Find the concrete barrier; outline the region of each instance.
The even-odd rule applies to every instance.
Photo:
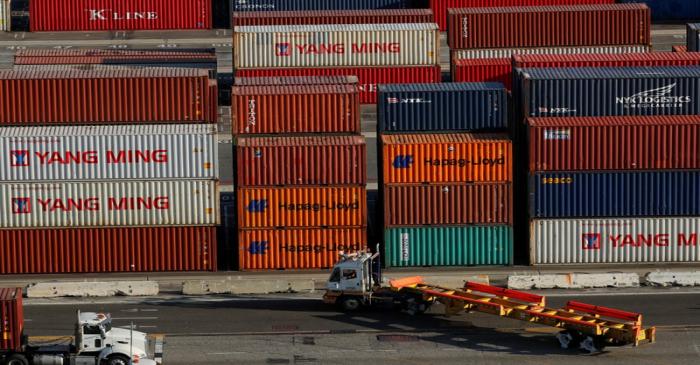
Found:
[[[652,286],[700,286],[700,271],[679,271],[675,272],[671,271],[658,271],[645,274],[645,284]]]
[[[610,287],[616,287],[620,288],[629,287],[638,287],[640,284],[639,275],[632,273],[596,273],[592,274],[582,273],[568,273],[566,274],[521,275],[510,275],[508,278],[508,287],[512,289],[526,290],[527,289],[552,289],[556,288],[565,289],[597,288]]]
[[[222,280],[190,280],[183,283],[182,295],[188,295],[227,294],[259,294],[282,293],[313,292],[315,288],[315,284],[313,279],[291,279],[287,280],[273,279],[269,280],[259,279],[235,278],[230,278]]]
[[[122,296],[154,296],[159,294],[159,284],[155,281],[116,281],[114,282],[47,282],[31,284],[27,287],[26,292],[28,298],[78,297],[99,297]]]

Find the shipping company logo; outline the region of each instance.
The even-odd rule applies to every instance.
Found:
[[[582,244],[583,244],[582,248],[585,250],[599,250],[601,246],[601,233],[584,233],[582,236]]]
[[[291,56],[291,52],[292,48],[290,44],[291,43],[276,43],[275,46],[275,55],[278,56],[284,56],[286,57]]]
[[[92,21],[121,20],[156,20],[159,18],[157,12],[153,11],[143,11],[145,12],[133,11],[120,12],[112,9],[85,9],[89,14],[89,20]]]
[[[29,166],[29,151],[27,150],[11,150],[10,153],[11,160],[10,165],[13,167],[18,167]]]
[[[29,214],[31,213],[31,209],[30,198],[26,198],[22,197],[24,198],[12,198],[13,215],[14,214]]]
[[[570,130],[568,129],[559,129],[551,130],[545,129],[544,132],[544,139],[547,140],[569,140],[570,138]]]
[[[236,0],[234,3],[235,7],[240,10],[241,9],[274,9],[276,5],[272,4],[250,4],[249,5],[248,0]]]
[[[388,97],[387,99],[387,103],[392,104],[428,104],[432,103],[432,101],[427,99],[417,98],[402,98]]]
[[[246,209],[249,213],[264,213],[266,210],[268,206],[268,200],[266,199],[262,199],[258,200],[251,200],[247,206]]]
[[[249,253],[253,255],[265,255],[267,250],[269,249],[269,245],[268,241],[253,241],[249,244],[248,251]]]
[[[410,168],[414,161],[413,155],[397,155],[394,159],[393,163],[392,164],[394,168],[401,169],[405,169]]]
[[[691,102],[692,100],[691,96],[670,96],[678,84],[674,83],[669,85],[640,92],[628,97],[615,97],[616,104],[621,104],[625,108],[634,109],[657,108],[679,108]]]

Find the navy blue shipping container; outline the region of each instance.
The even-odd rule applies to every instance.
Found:
[[[522,115],[528,117],[593,116],[658,115],[700,115],[700,67],[696,66],[668,67],[589,68],[533,68],[519,70],[521,81]]]
[[[633,172],[629,171],[601,172],[533,173],[530,177],[530,213],[532,218],[618,217],[671,216],[693,216],[700,215],[700,170],[691,171],[655,171]]]
[[[692,23],[687,25],[687,36],[686,43],[688,52],[696,52],[700,51],[700,23]]]
[[[501,130],[507,128],[507,96],[505,86],[500,83],[438,83],[436,84],[395,84],[378,86],[377,116],[379,132],[407,132]]]
[[[291,11],[314,10],[344,10],[367,9],[391,9],[408,8],[410,3],[416,0],[232,0],[230,9],[234,12],[237,11]]]
[[[700,1],[696,0],[617,0],[621,3],[645,3],[651,10],[652,21],[673,22],[687,20],[696,20],[700,19]]]

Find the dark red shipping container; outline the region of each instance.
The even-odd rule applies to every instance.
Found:
[[[334,85],[341,84],[358,85],[358,78],[355,76],[268,76],[266,77],[236,77],[234,80],[234,85],[239,86],[283,86],[306,85]]]
[[[677,46],[672,46],[672,52],[680,53],[687,52],[687,46],[683,45],[675,45]]]
[[[286,76],[354,75],[358,78],[360,93],[360,102],[363,104],[376,104],[377,100],[377,96],[376,92],[378,84],[421,83],[437,83],[441,82],[441,70],[439,65],[432,66],[408,66],[386,67],[349,67],[327,68],[287,68],[265,69],[244,69],[235,71],[235,77],[253,77]]]
[[[240,187],[303,185],[366,185],[366,146],[364,136],[304,136],[302,137],[240,137],[236,139],[237,178],[236,185]]]
[[[112,50],[98,49],[32,49],[16,51],[14,58],[14,65],[45,65],[68,64],[126,64],[133,63],[140,64],[164,61],[170,63],[180,62],[185,63],[199,63],[216,64],[217,60],[215,49],[191,50],[122,50],[116,49]]]
[[[233,12],[232,21],[233,26],[291,25],[348,24],[376,24],[399,23],[434,23],[432,10],[426,9],[364,9],[362,10],[322,10],[300,11],[267,11],[245,12]]]
[[[452,68],[452,82],[500,82],[510,91],[512,83],[512,63],[510,59],[506,58],[504,59],[454,59]]]
[[[24,323],[22,297],[22,288],[0,288],[0,353],[7,352],[17,352],[21,351]]]
[[[700,65],[700,53],[649,52],[649,53],[605,54],[580,54],[558,55],[514,55],[512,62],[514,68],[540,68],[545,67],[549,68],[562,67],[626,67],[649,66],[683,66]]]
[[[600,5],[553,6],[512,7],[448,9],[448,43],[451,49],[500,48],[566,46],[638,45],[650,45],[651,40],[650,27],[651,22],[649,8],[643,4],[602,4]]]
[[[586,117],[532,118],[528,119],[529,131],[529,171],[631,170],[700,169],[700,116],[628,116],[626,117]]]
[[[144,227],[142,228],[93,228],[0,230],[0,274],[69,273],[185,271],[217,271],[217,252],[216,227]]]
[[[233,86],[232,91],[232,125],[233,134],[272,134],[295,133],[360,133],[359,90],[357,85],[344,85],[307,85],[285,86]]]
[[[38,125],[96,123],[206,122],[217,123],[218,103],[216,80],[210,80],[206,70],[153,68],[135,69],[117,67],[116,69],[45,71],[32,72],[26,71],[0,71],[0,125]],[[40,66],[48,68],[60,66]]]
[[[212,29],[212,0],[59,0],[31,0],[29,4],[30,16],[30,28],[31,32],[42,31],[79,31],[102,30],[150,30],[183,29]]]
[[[556,5],[570,5],[593,4],[606,4],[615,3],[615,0],[430,0],[430,7],[434,13],[435,21],[439,26],[441,31],[447,30],[447,9],[453,8],[497,7],[516,6],[533,6]]]
[[[384,222],[386,227],[432,225],[497,224],[512,224],[513,210],[512,212],[513,196],[512,183],[498,183],[439,184],[433,185],[412,184],[392,185],[384,185]]]

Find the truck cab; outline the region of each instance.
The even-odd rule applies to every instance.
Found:
[[[99,360],[109,365],[127,365],[132,361],[141,364],[149,357],[147,352],[149,345],[146,333],[113,327],[110,314],[78,311],[78,321],[76,326],[75,343],[76,353],[82,355],[93,355]]]

